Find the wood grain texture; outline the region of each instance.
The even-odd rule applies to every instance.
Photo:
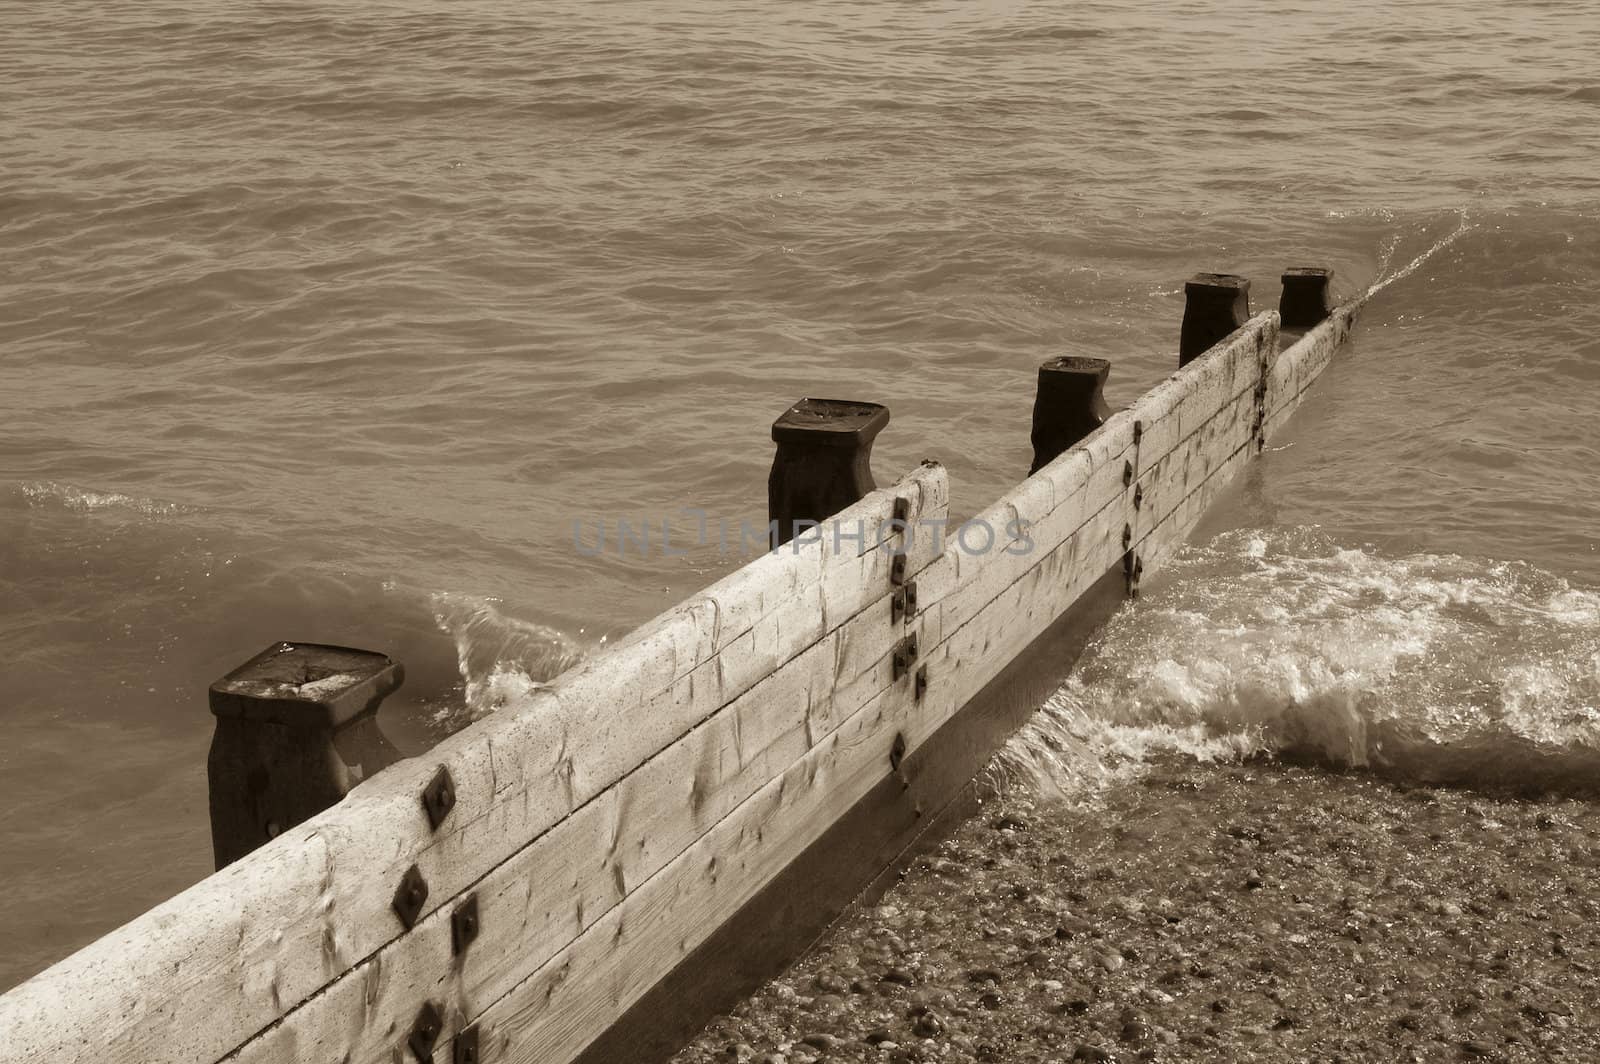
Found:
[[[1043,511],[1044,483],[1063,501],[1039,519],[1048,536],[1036,552],[964,551],[955,537],[918,584],[932,595],[940,634],[922,630],[931,691],[921,703],[909,697],[905,681],[884,688],[768,786],[751,797],[524,982],[477,1014],[471,1005],[456,1008],[456,1024],[479,1022],[488,1060],[563,1061],[575,1056],[863,797],[889,773],[888,752],[898,734],[913,752],[1077,600],[1123,554],[1124,504],[1133,487],[1124,482],[1124,457],[1133,445],[1133,417],[1113,418],[1059,464],[1020,486],[979,517],[997,532],[1019,514]],[[1158,395],[1151,405],[1185,427],[1167,436],[1178,459],[1157,464],[1171,478],[1203,477],[1253,431],[1258,353],[1275,339],[1275,315],[1267,314],[1193,376],[1228,398],[1207,417],[1176,393]]]
[[[1303,334],[1278,354],[1267,375],[1267,385],[1265,434],[1269,438],[1279,430],[1303,400],[1308,390],[1350,336],[1364,303],[1358,300],[1341,305],[1325,320]]]
[[[452,964],[449,910],[443,907],[239,1052],[239,1062],[288,1060],[297,1052],[348,1062],[387,1060],[425,998],[448,1004],[459,1021],[505,995],[531,971],[599,922],[627,896],[868,703],[893,687],[891,651],[912,630],[931,644],[939,639],[939,609],[922,610],[909,626],[892,624],[888,597],[878,599],[600,795],[573,812],[474,885],[484,937]]]
[[[878,693],[808,752],[607,913],[598,923],[511,991],[476,1015],[461,1009],[454,1023],[477,1022],[486,1041],[485,1061],[569,1061],[744,904],[858,800],[891,773],[889,752],[898,733],[915,750],[1009,661],[1016,641],[1027,641],[1052,607],[1044,600],[1073,599],[1100,575],[1073,563],[1077,558],[1119,553],[1120,516],[1105,510],[1053,551],[1039,570],[1060,582],[1022,580],[989,603],[955,638],[943,638],[921,661],[935,678],[922,702],[913,697],[908,677]],[[433,1059],[448,1061],[447,1049],[441,1046]]]
[[[0,1020],[10,1037],[0,1041],[0,1060],[213,1061],[230,1054],[403,933],[389,906],[400,875],[415,862],[432,888],[423,915],[433,915],[527,844],[819,640],[829,612],[839,619],[889,595],[890,550],[876,546],[876,532],[890,521],[896,495],[908,498],[912,517],[945,512],[949,487],[943,468],[929,464],[839,515],[873,533],[863,548],[835,552],[820,541],[767,555],[648,624],[607,652],[577,667],[512,712],[501,712],[454,735],[421,758],[396,765],[356,788],[345,801],[0,998]],[[418,796],[439,765],[451,768],[458,804],[437,833],[429,829]]]

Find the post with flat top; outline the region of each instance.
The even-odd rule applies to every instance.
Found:
[[[1110,410],[1102,392],[1110,370],[1110,362],[1104,359],[1064,356],[1045,361],[1039,368],[1031,438],[1035,455],[1028,475],[1035,473],[1101,426],[1110,415]]]
[[[378,728],[377,711],[383,699],[403,683],[403,667],[382,654],[344,647],[285,642],[274,644],[212,685],[208,696],[216,726],[208,760],[209,796],[215,863],[218,870],[266,843],[272,838],[337,803],[357,783],[399,759],[399,753]]]
[[[1181,328],[1179,366],[1184,366],[1244,325],[1249,316],[1249,280],[1235,274],[1199,273],[1185,283],[1186,306]]]
[[[1334,308],[1331,290],[1332,269],[1317,267],[1293,267],[1282,274],[1282,291],[1279,307],[1282,328],[1309,329],[1327,318]]]
[[[777,523],[773,536],[774,549],[792,540],[797,533],[796,522],[821,522],[865,497],[875,487],[870,468],[871,444],[890,418],[889,409],[876,403],[805,398],[799,401],[774,422],[771,433],[777,447],[769,479],[769,519]]]

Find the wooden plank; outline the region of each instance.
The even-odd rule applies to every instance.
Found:
[[[999,538],[994,549],[979,553],[965,551],[958,539],[919,582],[919,601],[944,605],[943,624],[953,631],[1106,507],[1120,507],[1126,523],[1136,532],[1140,513],[1148,514],[1166,492],[1166,483],[1147,476],[1147,469],[1164,466],[1173,452],[1185,455],[1184,476],[1193,475],[1189,467],[1197,452],[1190,442],[1223,409],[1247,408],[1243,419],[1252,425],[1260,361],[1277,343],[1278,315],[1270,310],[1254,317],[1225,344],[1218,346],[1145,395],[1134,407],[1112,416],[1105,425],[971,520],[1002,533],[1020,516],[1029,516],[1031,549],[1023,550],[1019,538]],[[1124,482],[1125,467],[1130,463],[1137,469],[1145,499],[1137,511],[1133,505],[1134,485]],[[1049,484],[1051,509],[1040,518],[1045,496],[1041,481]],[[1135,445],[1135,424],[1141,425],[1140,441]]]
[[[459,963],[450,966],[449,908],[440,910],[240,1051],[238,1062],[281,1061],[306,1053],[348,1062],[385,1059],[425,998],[452,1003],[457,1015],[471,1015],[471,1002],[497,1000],[542,962],[599,921],[639,883],[646,880],[868,702],[893,686],[891,649],[909,629],[891,624],[889,600],[880,599],[587,805],[581,807],[475,885],[484,937]],[[939,641],[938,607],[920,614],[911,629],[930,642]]]
[[[917,703],[906,679],[881,692],[682,854],[609,911],[598,923],[505,996],[476,1014],[462,1007],[452,1023],[476,1019],[486,1043],[484,1060],[565,1062],[582,1050],[607,1024],[648,989],[889,772],[888,752],[898,731],[914,750],[1011,660],[1013,643],[1028,640],[1058,615],[1057,602],[1075,598],[1100,576],[1079,560],[1120,557],[1120,515],[1105,510],[1045,558],[1035,578],[1016,582],[955,638],[945,638],[923,660],[934,679],[926,699]],[[434,1060],[449,1059],[442,1046]]]
[[[728,679],[717,652],[766,624],[763,660],[791,659],[814,643],[815,627],[796,622],[795,598],[834,576],[834,611],[846,610],[853,594],[862,607],[887,595],[888,551],[830,553],[821,543],[763,558],[664,615],[520,706],[472,725],[421,758],[388,769],[356,789],[344,802],[0,998],[1,1059],[200,1061],[220,1059],[401,934],[389,905],[403,870],[417,863],[432,887],[425,913],[433,913],[533,839],[734,698],[761,677],[755,670]],[[840,515],[876,529],[889,519],[896,490],[910,498],[912,515],[947,506],[948,486],[942,467],[926,466]],[[430,832],[417,795],[441,763],[456,777],[457,806],[438,834]]]
[[[1358,300],[1341,305],[1327,319],[1307,332],[1278,354],[1268,374],[1265,432],[1269,438],[1279,430],[1303,399],[1307,391],[1331,360],[1338,349],[1346,343],[1365,302]]]
[[[1279,318],[1276,311],[1265,311],[1252,318],[1227,341],[1204,354],[1142,396],[1129,411],[1145,425],[1140,453],[1145,465],[1169,453],[1231,399],[1257,386],[1261,365],[1270,359],[1279,336]]]
[[[1188,462],[1182,464],[1186,474],[1180,482],[1172,478],[1161,490],[1169,504],[1156,507],[1149,527],[1138,538],[1135,549],[1146,573],[1156,571],[1171,558],[1186,540],[1204,513],[1238,473],[1257,453],[1254,430],[1254,405],[1239,403],[1231,411],[1220,414],[1212,428],[1194,437],[1203,444]],[[1171,466],[1175,470],[1181,467],[1175,460]]]
[[[1078,478],[1077,490],[1063,493],[1063,501],[1031,529],[1028,549],[1015,538],[984,552],[963,551],[959,542],[952,543],[944,558],[930,569],[927,580],[919,580],[919,601],[927,600],[943,608],[942,622],[948,630],[958,629],[1006,588],[1039,566],[1042,559],[1071,539],[1085,524],[1110,507],[1120,512],[1131,489],[1124,485],[1124,463],[1133,453],[1133,420],[1119,417],[1089,438],[1066,467]],[[1015,513],[1011,497],[1020,495],[1024,507],[1028,502],[1028,495],[1015,491],[975,518],[1002,532]],[[1067,483],[1063,473],[1053,487],[1060,489]]]
[[[892,885],[911,859],[944,838],[974,810],[982,786],[977,777],[995,751],[1067,676],[1096,630],[1124,601],[1124,576],[1119,565],[1074,600],[1073,607],[901,763],[900,777],[880,779],[862,798],[629,1009],[577,1058],[578,1064],[663,1062],[695,1036],[709,1018],[735,1008],[749,993],[779,974],[855,900],[870,904]]]
[[[1135,531],[1135,546],[1157,526],[1170,520],[1196,489],[1206,483],[1219,468],[1244,447],[1252,454],[1258,405],[1253,384],[1237,395],[1227,398],[1208,420],[1194,427],[1191,433],[1173,450],[1143,470],[1137,480],[1141,498],[1141,521]],[[1151,559],[1143,561],[1146,569],[1151,568]]]

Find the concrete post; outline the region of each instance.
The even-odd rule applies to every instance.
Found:
[[[870,468],[871,443],[891,418],[887,407],[871,403],[806,398],[798,402],[774,422],[771,433],[777,447],[769,479],[769,519],[777,523],[773,538],[774,549],[795,538],[797,521],[821,522],[856,502],[875,488]]]
[[[1250,286],[1248,279],[1236,275],[1200,273],[1185,283],[1186,306],[1181,328],[1179,367],[1184,366],[1245,324],[1250,315],[1248,298]]]
[[[1040,366],[1031,433],[1034,455],[1029,474],[1035,473],[1103,424],[1111,412],[1102,393],[1110,369],[1110,362],[1102,359],[1065,356],[1048,360]]]
[[[1334,308],[1331,290],[1332,269],[1317,267],[1297,267],[1286,270],[1282,276],[1282,292],[1279,306],[1282,328],[1309,329],[1327,318]]]
[[[381,654],[349,648],[288,642],[274,644],[212,685],[208,696],[216,726],[208,760],[209,795],[215,864],[220,869],[339,801],[357,783],[399,759],[399,753],[380,731],[376,717],[379,704],[403,682],[403,667]]]

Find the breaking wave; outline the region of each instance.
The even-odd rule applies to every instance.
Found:
[[[1340,546],[1315,530],[1230,533],[1181,557],[1154,591],[1112,619],[1076,671],[1003,751],[996,764],[1004,779],[1021,778],[1045,793],[1072,795],[1137,772],[1156,754],[1178,754],[1209,760],[1270,756],[1378,773],[1415,782],[1585,794],[1600,792],[1600,593],[1531,565],[1432,553],[1390,558],[1377,549]]]
[[[440,592],[431,597],[437,628],[451,637],[455,644],[464,699],[462,704],[452,704],[439,712],[453,716],[465,715],[452,723],[464,724],[493,712],[540,688],[585,657],[590,648],[556,628],[507,615],[495,598]]]

